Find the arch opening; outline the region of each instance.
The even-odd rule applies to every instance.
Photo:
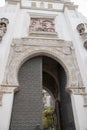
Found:
[[[56,130],[75,130],[75,127],[73,115],[71,103],[70,96],[65,90],[67,82],[67,75],[64,69],[61,65],[60,63],[59,63],[55,60],[54,59],[47,56],[41,55],[42,56],[37,56],[30,59],[24,63],[21,67],[19,71],[18,78],[19,83],[21,87],[19,92],[15,94],[12,116],[11,121],[10,130],[14,130],[11,128],[16,128],[16,130],[22,130],[20,129],[26,130],[30,130],[28,129],[35,130],[40,129],[40,130],[50,129],[48,128],[43,128],[42,123],[42,113],[43,109],[42,94],[42,90],[44,89],[49,92],[53,100],[53,108],[54,106],[53,113],[53,129]]]

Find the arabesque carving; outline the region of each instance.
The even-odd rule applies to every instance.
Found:
[[[0,41],[1,41],[3,37],[7,30],[7,26],[9,22],[10,21],[6,18],[1,18],[0,21]]]
[[[19,69],[24,62],[29,59],[35,56],[43,55],[48,56],[59,62],[63,67],[64,68],[67,75],[67,81],[66,90],[69,92],[78,91],[75,93],[80,94],[84,93],[83,92],[83,89],[84,87],[80,72],[77,63],[74,50],[73,45],[71,42],[62,40],[60,39],[50,39],[32,38],[24,38],[20,39],[14,39],[12,42],[11,49],[9,54],[10,54],[8,58],[8,62],[6,68],[4,76],[3,85],[12,86],[19,86],[18,78],[17,77]],[[5,87],[6,89],[6,86]]]

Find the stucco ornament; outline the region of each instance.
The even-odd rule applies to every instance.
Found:
[[[85,31],[86,30],[85,25],[84,23],[81,23],[77,25],[77,29],[80,35],[82,35]]]
[[[77,29],[79,33],[82,37],[87,36],[87,23],[81,23],[77,25]]]
[[[18,73],[21,66],[24,62],[33,57],[36,56],[44,55],[52,58],[61,64],[65,71],[67,76],[67,81],[66,90],[71,93],[78,94],[83,94],[85,89],[83,83],[79,69],[78,65],[76,60],[75,53],[73,46],[73,45],[70,41],[66,41],[59,39],[48,39],[38,38],[34,38],[30,37],[32,38],[28,38],[14,39],[12,42],[12,43],[10,51],[6,68],[4,76],[2,88],[5,87],[5,88],[9,88],[9,86],[13,88],[14,88],[15,91],[18,91],[19,87],[18,77]]]
[[[30,32],[34,31],[38,32],[36,31],[45,32],[55,32],[54,25],[54,19],[38,18],[31,18],[30,28]]]
[[[87,48],[87,23],[80,23],[79,25],[78,23],[77,29],[79,33],[82,38],[83,42],[83,46],[84,46],[86,50]]]
[[[0,21],[0,41],[1,41],[7,30],[7,26],[9,22],[10,21],[6,18],[1,18]]]

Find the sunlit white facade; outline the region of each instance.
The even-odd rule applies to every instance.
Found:
[[[40,51],[42,50],[43,53],[47,52],[46,53],[51,55],[53,54],[56,60],[57,59],[58,61],[57,54],[58,56],[57,51],[61,54],[59,54],[59,59],[62,59],[61,55],[63,54],[66,55],[71,55],[71,53],[72,53],[75,61],[72,62],[76,65],[75,69],[71,74],[71,70],[69,68],[70,76],[70,81],[68,85],[73,81],[72,87],[68,89],[71,97],[71,100],[74,118],[76,130],[87,130],[87,19],[78,12],[78,6],[73,4],[70,0],[42,0],[44,1],[38,0],[7,0],[5,5],[4,7],[0,7],[0,19],[5,18],[3,23],[3,19],[0,25],[0,130],[9,130],[10,123],[11,119],[11,115],[14,98],[14,94],[15,92],[18,88],[18,83],[16,79],[17,75],[15,72],[16,69],[18,72],[18,68],[15,68],[16,64],[19,64],[20,69],[20,63],[19,63],[20,59],[21,59],[21,65],[22,63],[22,58],[16,59],[18,57],[14,54],[16,58],[13,57],[12,59],[8,58],[12,55],[12,47],[15,47],[15,45],[19,46],[20,43],[24,44],[29,43],[29,38],[31,39],[35,38],[37,42],[37,43],[33,42],[30,42],[30,50],[34,51],[28,53],[31,57],[35,55],[34,52],[43,54]],[[36,21],[40,21],[42,19],[41,23],[42,22],[43,24],[43,19],[46,20],[50,19],[52,23],[52,27],[51,25],[49,25],[50,31],[47,27],[48,31],[44,31],[44,27],[43,29],[41,25],[42,32],[38,31],[39,26],[40,22],[38,22],[38,26],[35,27],[34,23],[35,19]],[[51,41],[56,40],[60,43],[57,44],[55,41],[54,44],[46,41],[50,39]],[[61,46],[62,43],[66,43],[64,44],[70,43],[69,45],[62,47],[62,51],[60,50]],[[65,64],[66,60],[68,65],[72,66],[72,64],[65,59],[61,63]],[[76,77],[72,76],[76,71],[79,75]],[[19,50],[15,49],[17,51],[22,52],[23,48],[19,47]],[[54,50],[49,49],[49,46],[55,46],[54,47]],[[25,54],[22,56],[28,57],[27,53],[23,53],[20,55]],[[39,46],[34,50],[32,48],[32,46]],[[74,54],[70,51],[74,49]],[[59,46],[58,51],[55,47]],[[78,79],[78,83],[76,82],[76,78]],[[69,49],[66,47],[70,45]],[[45,39],[45,42],[41,42]],[[41,47],[39,50],[37,48]],[[12,70],[12,65],[14,66]],[[75,86],[79,86],[77,87],[75,89]],[[40,40],[37,39],[42,39],[42,41]],[[4,26],[2,26],[3,24],[4,22]],[[32,25],[33,22],[33,27]]]

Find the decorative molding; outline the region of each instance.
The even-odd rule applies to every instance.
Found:
[[[6,18],[1,18],[0,21],[0,42],[1,42],[3,37],[5,34],[7,30],[7,26],[9,22],[10,21]]]
[[[85,87],[77,88],[72,88],[74,87],[70,88],[69,91],[67,87],[67,89],[65,89],[71,93],[75,94],[76,95],[84,95],[85,93]]]
[[[65,3],[64,1],[55,1],[57,2],[53,1],[53,3],[51,0],[49,1],[48,1],[44,0],[46,1],[40,0],[36,0],[38,1],[33,0],[31,1],[27,1],[27,4],[26,1],[27,0],[23,1],[25,0],[21,0],[20,2],[20,6],[23,10],[24,9],[37,10],[46,11],[59,12],[57,11],[63,12],[63,8]],[[36,6],[35,4],[36,2]],[[50,7],[49,5],[50,3]],[[32,6],[33,5],[35,6]],[[56,5],[58,6],[55,6]]]
[[[17,92],[19,89],[19,85],[13,85],[3,84],[1,85],[0,86],[0,92],[3,93],[10,93]]]
[[[3,94],[7,93],[7,94],[11,93],[15,93],[15,92],[19,91],[19,86],[15,85],[2,84],[1,86],[0,84],[0,106],[2,106],[2,104]]]
[[[5,89],[7,92],[9,92],[10,89],[8,85],[12,86],[16,85],[14,86],[19,86],[18,78],[18,72],[22,64],[27,60],[35,56],[44,55],[52,58],[60,63],[63,67],[66,73],[67,77],[67,83],[66,88],[69,93],[73,92],[73,94],[83,95],[81,94],[85,93],[84,88],[83,82],[81,76],[77,62],[76,58],[75,53],[72,42],[68,41],[66,41],[59,39],[50,39],[36,38],[32,37],[34,38],[28,38],[14,39],[12,42],[11,49],[9,54],[10,54],[8,58],[8,62],[6,68],[3,81],[3,84],[6,84]],[[11,91],[14,91],[15,89],[13,88],[15,87],[11,88]],[[2,84],[3,90],[4,88],[4,86]],[[6,85],[7,87],[7,91],[6,89]],[[16,87],[16,91],[17,89],[18,91],[17,87]],[[4,92],[4,90],[2,91]]]
[[[84,107],[87,107],[87,94],[85,89],[87,88],[83,87],[80,87],[82,88],[70,88],[69,90],[66,88],[67,91],[74,94],[75,95],[82,95],[84,99]]]
[[[48,2],[59,3],[64,3],[64,1],[62,0],[44,0],[44,2]],[[31,0],[34,1],[43,1],[41,0]]]
[[[32,37],[36,38],[34,37],[38,38],[39,36],[40,38],[44,38],[47,39],[45,38],[49,39],[52,38],[50,39],[55,39],[56,38],[57,39],[58,38],[58,34],[55,32],[45,32],[35,31],[31,31],[33,32],[29,32],[29,36]]]

